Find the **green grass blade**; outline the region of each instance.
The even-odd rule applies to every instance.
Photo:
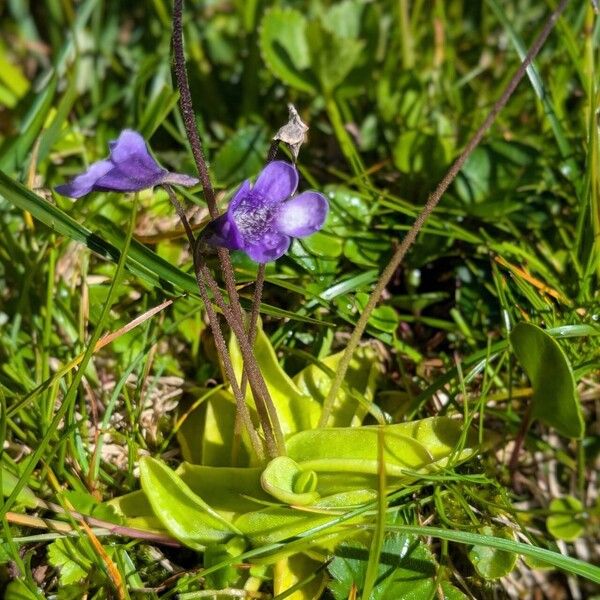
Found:
[[[89,341],[83,358],[65,396],[62,401],[44,435],[23,468],[22,473],[11,494],[6,500],[0,511],[0,518],[4,518],[27,483],[29,478],[46,451],[62,420],[66,415],[76,398],[78,390],[89,363],[93,355],[95,347],[102,333],[119,286],[125,267],[128,248],[133,232],[137,207],[137,198],[132,209],[131,219],[123,252],[119,259],[112,282],[97,325]]]
[[[573,157],[574,152],[557,115],[551,100],[551,95],[544,83],[534,61],[527,67],[527,75],[536,94],[544,107],[544,111],[554,135],[561,155],[565,162],[563,174],[574,183],[578,181],[581,175],[580,169]],[[499,20],[506,31],[521,60],[525,58],[527,51],[527,47],[513,27],[505,11],[497,0],[487,0],[488,4]]]
[[[544,548],[540,548],[532,545],[504,538],[484,535],[462,531],[456,531],[433,527],[407,526],[388,526],[388,530],[393,530],[404,533],[433,537],[462,544],[486,546],[530,557],[547,563],[574,575],[578,575],[600,584],[600,567],[585,562]]]

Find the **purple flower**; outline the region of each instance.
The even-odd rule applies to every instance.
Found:
[[[73,198],[78,198],[87,194],[92,191],[102,191],[135,192],[161,184],[174,184],[189,187],[198,183],[198,179],[182,174],[169,172],[158,164],[150,154],[144,138],[137,132],[130,130],[123,130],[116,141],[109,142],[110,153],[109,158],[93,163],[86,172],[75,177],[70,183],[57,186],[56,191],[62,195]]]
[[[287,162],[277,161],[268,164],[261,172],[253,187],[247,179],[233,196],[226,213],[211,222],[202,237],[207,244],[224,247],[234,250],[243,250],[250,258],[259,263],[264,263],[275,260],[283,255],[289,248],[292,237],[305,237],[321,229],[328,214],[328,202],[322,194],[310,190],[293,197],[298,184],[298,173],[295,167]]]

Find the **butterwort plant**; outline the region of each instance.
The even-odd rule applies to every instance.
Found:
[[[105,159],[94,163],[84,173],[77,176],[68,183],[56,187],[56,191],[62,195],[73,198],[79,198],[93,191],[135,192],[154,187],[158,185],[171,184],[189,187],[196,185],[200,180],[184,174],[170,172],[157,163],[152,156],[144,139],[140,133],[127,129],[121,132],[117,140],[109,142],[110,155]]]
[[[233,250],[242,250],[253,260],[258,263],[266,263],[277,259],[288,251],[292,238],[303,238],[323,228],[328,212],[328,203],[323,194],[315,191],[306,191],[294,196],[297,189],[299,177],[296,167],[286,161],[274,161],[266,164],[253,186],[247,179],[235,193],[225,213],[210,223],[203,233],[203,240],[210,245],[223,247]]]

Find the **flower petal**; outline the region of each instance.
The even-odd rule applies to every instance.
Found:
[[[67,197],[75,198],[79,198],[92,191],[98,179],[115,167],[109,160],[102,160],[92,164],[85,173],[77,176],[68,183],[56,186],[55,190],[60,194]]]
[[[229,203],[227,211],[230,215],[234,212],[238,205],[250,194],[251,189],[250,180],[245,180],[240,186],[235,193]]]
[[[253,192],[258,195],[262,196],[273,203],[282,202],[291,196],[296,190],[298,183],[298,173],[295,167],[289,163],[282,161],[273,161],[266,165],[260,174],[253,188]]]
[[[113,165],[111,170],[97,180],[92,189],[99,191],[109,191],[134,192],[153,187],[163,182],[166,171],[150,172],[132,163],[124,163],[117,166]]]
[[[265,263],[276,260],[286,253],[292,240],[289,236],[276,232],[272,232],[264,235],[259,242],[245,246],[244,250],[249,257],[256,262],[261,263]]]
[[[202,240],[208,245],[228,248],[232,250],[240,250],[243,246],[243,240],[233,221],[228,214],[224,214],[209,223],[202,233]]]
[[[329,206],[327,200],[322,194],[312,191],[307,191],[281,204],[275,220],[275,225],[276,229],[283,233],[293,237],[305,237],[321,229],[327,217]]]
[[[127,129],[122,131],[117,139],[109,142],[110,154],[110,159],[116,164],[129,161],[132,156],[149,156],[152,161],[155,165],[157,163],[150,157],[149,153],[146,142],[141,134],[132,130]]]
[[[143,137],[137,132],[130,130],[124,130],[120,135],[118,139],[109,143],[110,151],[110,159],[119,170],[119,174],[130,179],[132,181],[149,182],[142,187],[136,189],[142,189],[156,185],[162,181],[162,177],[167,174],[166,170],[160,166],[150,154],[146,143]],[[130,189],[126,191],[134,191],[136,190]],[[123,188],[114,188],[120,190]]]

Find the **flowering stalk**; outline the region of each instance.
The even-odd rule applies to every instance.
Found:
[[[218,317],[211,304],[206,285],[202,279],[198,279],[198,285],[202,299],[205,305],[209,323],[221,361],[235,398],[236,410],[236,425],[240,423],[236,433],[241,433],[242,424],[246,429],[259,462],[265,459],[261,441],[255,428],[245,401],[245,385],[242,390],[237,384],[232,362]],[[193,253],[196,246],[194,234],[184,210],[170,185],[163,185],[185,231]]]
[[[172,39],[177,87],[180,94],[180,106],[186,132],[198,171],[209,211],[213,219],[219,215],[214,191],[203,151],[201,140],[195,122],[195,114],[193,108],[186,67],[183,43],[183,0],[174,0]]]
[[[352,333],[339,364],[331,387],[324,403],[319,426],[326,426],[338,393],[341,387],[354,352],[365,330],[371,315],[381,296],[428,218],[435,208],[450,185],[454,180],[473,151],[479,144],[499,113],[506,104],[523,77],[531,63],[540,50],[569,0],[562,0],[558,6],[550,15],[539,35],[534,42],[515,74],[510,80],[501,96],[494,105],[483,123],[473,136],[459,157],[452,165],[429,198],[384,270],[371,295]]]
[[[256,336],[258,319],[264,284],[265,276],[265,263],[260,263],[257,270],[253,300],[250,318],[248,325],[248,339],[251,347],[254,347]],[[267,155],[266,164],[270,163],[276,158],[279,147],[279,141],[276,137],[271,144]],[[244,371],[240,386],[243,394],[245,393],[247,382],[247,376]],[[238,421],[236,418],[236,432],[239,426]]]
[[[234,317],[231,305],[226,303],[210,271],[204,261],[201,250],[201,243],[197,243],[195,253],[195,268],[196,276],[199,287],[208,286],[218,307],[222,312],[236,337],[243,359],[244,369],[254,396],[255,404],[265,436],[270,456],[275,457],[279,455],[285,455],[285,444],[282,430],[277,416],[277,412],[255,358],[245,330],[238,320]],[[234,380],[237,387],[237,382],[234,376],[227,375]],[[207,302],[203,295],[203,302]]]
[[[275,452],[281,454],[285,453],[283,436],[276,412],[260,370],[256,364],[244,330],[244,313],[240,303],[235,282],[235,277],[228,250],[220,247],[217,252],[229,300],[229,306],[225,304],[210,272],[201,261],[196,260],[199,243],[194,248],[194,261],[197,281],[200,289],[206,284],[211,288],[216,301],[218,300],[217,291],[221,301],[220,307],[230,327],[236,336],[242,352],[245,372],[253,390],[256,405],[271,454]],[[183,43],[183,0],[174,0],[172,38],[177,86],[180,93],[180,106],[186,131],[202,184],[210,214],[213,219],[218,217],[219,213],[214,192],[196,124],[186,67]],[[204,289],[203,302],[207,303],[206,287]],[[228,373],[231,386],[237,385]],[[248,359],[254,361],[252,365],[248,365]],[[266,410],[269,405],[273,410]],[[220,349],[221,357],[225,356]]]
[[[258,318],[259,314],[265,277],[265,263],[260,263],[257,270],[251,313],[248,325],[248,340],[251,348],[254,348],[256,338]],[[236,464],[237,454],[239,450],[241,428],[243,424],[241,416],[236,413],[232,451],[232,463]],[[266,164],[275,160],[279,147],[279,139],[274,139],[271,144],[267,155]],[[245,397],[248,382],[246,372],[244,369],[242,376],[240,387],[242,395]]]
[[[198,286],[206,310],[218,353],[221,358],[225,371],[226,376],[231,386],[236,402],[236,412],[247,430],[255,453],[259,462],[264,461],[264,453],[260,439],[252,422],[244,396],[239,388],[228,349],[218,319],[208,295],[207,285],[203,279],[202,274],[207,279],[212,277],[208,269],[204,272],[199,269],[195,269]],[[277,448],[269,429],[265,427],[263,423],[269,454],[273,457],[277,455]]]

